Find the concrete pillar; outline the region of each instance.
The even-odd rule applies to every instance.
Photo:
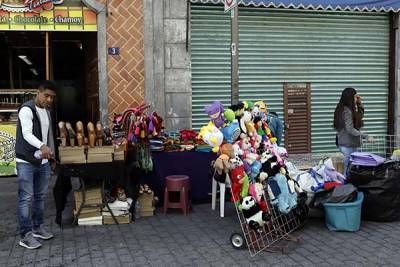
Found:
[[[399,137],[400,135],[400,110],[399,106],[400,102],[400,34],[399,30],[400,24],[400,17],[399,13],[395,13],[397,14],[394,14],[394,18],[395,40],[395,87],[394,114],[394,131],[395,135]]]
[[[95,0],[83,0],[83,3],[97,13],[97,20],[98,56],[98,67],[99,89],[99,99],[100,119],[103,125],[108,125],[108,84],[107,61],[107,46],[106,37],[107,39],[106,30],[106,7]]]
[[[144,24],[145,68],[145,100],[154,104],[155,108],[165,120],[165,127],[169,130],[178,131],[178,130],[191,128],[191,67],[189,53],[186,48],[187,24],[187,0],[164,0],[160,1],[144,0]]]

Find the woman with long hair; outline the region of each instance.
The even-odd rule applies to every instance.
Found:
[[[348,177],[350,155],[354,152],[356,152],[361,145],[361,140],[364,135],[362,134],[360,130],[363,126],[363,122],[364,108],[360,97],[354,88],[348,87],[343,90],[340,100],[335,109],[333,126],[337,132],[336,139],[337,145],[340,151],[344,156],[344,175]]]

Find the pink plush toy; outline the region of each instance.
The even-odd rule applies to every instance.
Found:
[[[259,205],[262,211],[266,212],[268,211],[268,207],[266,202],[264,198],[264,188],[262,184],[260,183],[251,183],[249,186],[249,193],[256,201]]]
[[[250,140],[248,137],[244,137],[239,141],[239,145],[242,152],[243,150],[242,159],[242,160],[246,161],[248,164],[252,165],[254,162],[255,161],[259,159],[259,158],[258,154],[254,153],[253,152],[251,145]]]

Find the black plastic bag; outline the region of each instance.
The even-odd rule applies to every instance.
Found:
[[[351,167],[349,178],[348,180],[353,182],[357,186],[358,190],[364,192],[364,200],[362,206],[362,215],[363,219],[377,221],[393,221],[400,220],[400,162],[389,161],[376,167],[354,166]]]
[[[309,205],[311,207],[309,208],[318,209],[323,209],[323,204],[326,203],[332,194],[333,190],[333,187],[331,190],[323,191],[319,191],[315,193]]]
[[[349,183],[344,185],[338,186],[335,187],[332,193],[328,198],[326,202],[327,203],[346,203],[353,202],[356,200],[357,196],[357,188],[353,185]]]
[[[326,203],[339,203],[352,202],[356,200],[357,196],[357,188],[355,187],[351,184],[345,184],[347,185],[343,185],[337,186],[329,190],[320,191],[316,192],[310,204],[310,207],[316,209],[323,209],[323,204]]]

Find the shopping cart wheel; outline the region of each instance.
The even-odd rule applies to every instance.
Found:
[[[233,233],[230,238],[232,246],[236,249],[241,249],[245,248],[245,241],[244,236],[240,233]]]

